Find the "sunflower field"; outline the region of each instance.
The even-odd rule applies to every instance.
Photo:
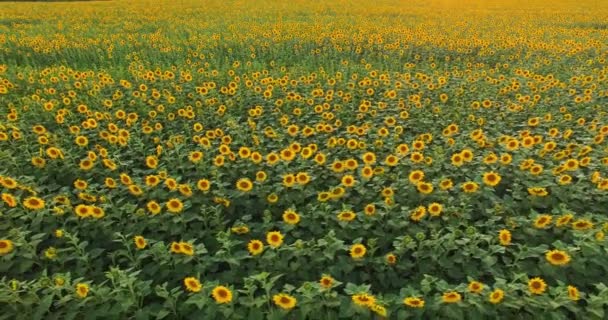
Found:
[[[608,2],[585,0],[529,0],[304,1],[136,0],[132,1],[4,2],[0,11],[0,297],[1,319],[598,319],[608,318],[608,64]]]

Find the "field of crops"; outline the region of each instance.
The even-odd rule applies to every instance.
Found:
[[[36,2],[3,3],[0,12],[0,241],[0,319],[600,319],[608,317],[608,115],[608,2],[587,0],[529,1],[512,0],[318,1],[164,1]]]

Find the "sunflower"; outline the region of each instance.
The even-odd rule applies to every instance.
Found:
[[[489,301],[494,304],[497,304],[501,302],[504,298],[504,291],[500,289],[496,289],[490,293],[489,297]]]
[[[212,296],[216,302],[216,303],[220,304],[224,304],[229,303],[232,301],[232,293],[227,287],[223,286],[216,286],[212,291]]]
[[[295,179],[299,185],[305,185],[309,183],[311,179],[310,175],[308,173],[304,172],[300,172],[296,174]]]
[[[248,241],[250,242],[247,244],[247,248],[250,254],[254,256],[257,255],[261,254],[264,250],[264,246],[262,242],[262,241],[253,239],[255,240]]]
[[[580,295],[579,290],[575,287],[571,285],[570,284],[567,288],[569,300],[570,298],[572,301],[576,301],[580,299]]]
[[[568,253],[564,251],[556,250],[550,250],[552,251],[547,251],[545,255],[546,260],[553,265],[561,266],[569,263],[571,259]]]
[[[95,162],[87,158],[80,161],[79,166],[81,170],[86,171],[90,170],[94,167],[95,163]]]
[[[190,256],[194,255],[194,250],[193,246],[189,243],[185,242],[179,242],[180,253]]]
[[[235,226],[231,228],[231,232],[235,234],[241,235],[249,233],[250,231],[249,227],[246,225],[238,225],[240,226]]]
[[[45,206],[45,202],[43,199],[33,196],[27,198],[23,201],[23,205],[28,209],[33,210],[40,210],[44,208]]]
[[[104,179],[104,183],[107,188],[109,189],[113,189],[117,187],[116,179],[115,181],[112,177],[108,177]]]
[[[368,165],[374,164],[376,161],[376,155],[372,152],[367,152],[363,154],[361,158],[362,158],[363,162]]]
[[[181,253],[182,251],[181,246],[179,242],[172,242],[170,246],[170,252],[175,253]]]
[[[366,253],[367,249],[366,248],[363,244],[356,244],[352,245],[349,251],[350,251],[350,256],[355,259],[359,259],[364,257]]]
[[[499,240],[501,245],[506,246],[510,244],[511,242],[511,233],[510,231],[506,229],[503,229],[499,231]]]
[[[243,192],[248,192],[252,190],[253,186],[253,184],[250,179],[246,178],[242,178],[238,180],[236,184],[237,189]]]
[[[155,175],[149,175],[145,177],[145,182],[146,186],[150,187],[154,187],[158,185],[159,184],[161,180],[159,176]]]
[[[193,277],[187,277],[183,279],[184,287],[185,285],[187,291],[193,292],[196,293],[201,291],[202,290],[202,286],[200,282],[197,278]]]
[[[440,183],[440,188],[443,190],[448,190],[452,188],[453,187],[453,183],[451,179],[443,179]]]
[[[392,265],[396,264],[397,260],[396,254],[390,253],[386,255],[385,258],[387,264]]]
[[[152,215],[156,215],[160,213],[162,208],[161,207],[156,201],[152,200],[146,204],[146,207],[148,210]]]
[[[342,177],[341,182],[344,187],[353,187],[356,183],[357,182],[355,178],[351,175],[346,175]]]
[[[483,174],[483,182],[488,186],[493,187],[499,184],[501,180],[501,176],[498,174],[494,172],[487,172]]]
[[[102,208],[95,206],[90,206],[90,216],[91,216],[96,219],[100,219],[104,217],[105,216],[105,212]]]
[[[425,304],[425,302],[423,299],[416,297],[406,297],[403,301],[404,304],[409,307],[414,308],[423,308]]]
[[[84,190],[86,189],[88,185],[86,181],[80,179],[76,179],[73,184],[76,189],[80,190]]]
[[[341,221],[349,222],[354,220],[356,218],[356,214],[353,211],[349,210],[343,210],[345,211],[341,211],[337,216],[338,220]]]
[[[417,222],[419,221],[426,216],[426,208],[423,206],[419,206],[411,212],[410,217],[411,220]]]
[[[149,168],[153,169],[157,167],[158,165],[158,158],[155,156],[147,156],[145,160],[146,166]]]
[[[2,239],[1,241],[0,239],[0,256],[6,255],[7,254],[13,251],[14,247],[13,242],[10,240],[6,239]]]
[[[537,277],[530,279],[528,283],[528,288],[531,293],[539,295],[544,293],[546,289],[547,286],[544,280],[538,277]]]
[[[553,217],[550,215],[540,215],[535,219],[534,223],[534,227],[538,229],[542,229],[547,228],[551,224]]]
[[[201,191],[205,192],[209,190],[211,184],[209,180],[205,179],[199,179],[197,183],[197,188]]]
[[[483,285],[481,282],[475,281],[471,281],[468,286],[468,288],[469,292],[479,294],[477,293],[481,293],[483,289]]]
[[[1,197],[3,201],[7,206],[12,208],[17,206],[17,199],[11,194],[6,193],[2,193]]]
[[[143,194],[143,190],[138,185],[134,184],[128,186],[129,193],[135,196],[140,196]]]
[[[134,237],[134,242],[138,250],[139,249],[144,249],[147,245],[147,243],[144,237],[139,235]]]
[[[420,182],[422,182],[425,176],[424,172],[421,170],[415,170],[411,172],[408,177],[409,181],[413,184],[416,185]]]
[[[92,207],[87,205],[82,204],[78,204],[74,209],[75,214],[79,217],[81,218],[85,218],[91,216],[92,214]]]
[[[289,209],[285,211],[282,217],[284,222],[291,225],[295,225],[299,223],[300,219],[300,217],[294,210],[290,209]]]
[[[334,280],[331,276],[325,275],[323,275],[319,281],[320,286],[323,288],[328,289],[332,287],[334,285],[335,279]]]
[[[89,292],[89,287],[87,284],[83,283],[77,283],[76,286],[76,293],[78,297],[82,298],[86,298]]]
[[[573,222],[572,223],[572,228],[575,230],[581,231],[590,229],[594,226],[592,222],[588,220],[584,219],[579,219]]]
[[[532,188],[528,188],[527,190],[530,195],[539,197],[543,197],[548,195],[548,191],[543,187],[530,187]]]
[[[434,189],[432,184],[431,183],[423,182],[419,182],[416,187],[417,187],[418,192],[422,193],[423,194],[428,194],[432,193]]]
[[[270,204],[274,204],[274,203],[278,202],[279,198],[275,193],[272,193],[267,196],[267,200]]]
[[[293,174],[285,174],[282,179],[284,187],[290,188],[294,186],[297,180],[296,181],[296,176]]]
[[[368,166],[366,166],[362,168],[360,173],[363,178],[368,180],[372,178],[374,174],[374,170],[370,167]]]
[[[271,247],[276,248],[277,248],[282,245],[284,236],[278,231],[271,231],[273,232],[268,232],[266,236],[266,241]]]
[[[479,188],[478,184],[474,182],[469,181],[464,183],[463,183],[461,187],[465,193],[475,193],[478,189]]]
[[[376,208],[375,204],[368,204],[364,207],[364,211],[365,215],[370,216],[374,215],[376,212]]]
[[[437,203],[432,203],[428,206],[428,210],[427,210],[430,215],[436,217],[440,215],[443,209],[443,207],[441,204]]]
[[[166,204],[167,210],[172,213],[176,214],[181,212],[183,209],[183,205],[182,201],[176,198],[171,198]]]
[[[256,173],[256,181],[258,182],[262,182],[266,181],[267,177],[267,173],[263,171],[259,171],[257,172]],[[295,177],[298,179],[298,176]]]
[[[563,175],[561,175],[558,179],[558,184],[561,185],[569,185],[572,181],[572,176],[565,174]]]
[[[192,151],[194,152],[190,152],[188,157],[189,161],[193,163],[197,163],[201,161],[203,157],[203,153],[199,151]]]
[[[381,317],[386,317],[387,315],[387,311],[385,307],[377,304],[373,304],[373,305],[369,307],[373,312],[377,314]]]
[[[567,226],[574,217],[574,215],[572,214],[565,214],[561,216],[556,220],[556,227],[562,227]]]
[[[370,295],[366,293],[359,293],[361,294],[356,294],[351,297],[352,300],[356,305],[366,307],[370,307],[374,305],[376,300],[376,298],[372,295]]]
[[[281,293],[273,296],[273,302],[279,307],[285,310],[289,310],[294,308],[295,307],[297,303],[297,299],[294,297],[287,294]]]
[[[392,167],[397,166],[398,162],[399,162],[399,158],[393,155],[388,155],[385,160],[385,164],[388,166]]]
[[[464,164],[464,160],[463,156],[459,153],[455,154],[454,153],[451,157],[451,161],[453,166],[459,167],[463,165]]]
[[[461,301],[462,299],[461,295],[457,292],[452,291],[450,292],[445,292],[442,296],[442,301],[445,303],[456,303]]]

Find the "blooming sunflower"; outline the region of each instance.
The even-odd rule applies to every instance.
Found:
[[[511,233],[510,231],[506,229],[503,229],[499,231],[499,240],[501,245],[506,246],[510,244],[511,242]]]
[[[489,297],[489,301],[494,304],[497,304],[501,302],[504,298],[504,291],[500,289],[496,289],[490,293]]]
[[[6,193],[2,193],[1,197],[3,201],[7,206],[12,208],[17,206],[17,199],[11,194]]]
[[[463,183],[461,187],[465,193],[475,193],[478,189],[479,187],[477,183],[470,181]]]
[[[469,292],[479,294],[477,293],[481,293],[483,289],[483,285],[481,282],[475,281],[471,281],[468,286],[468,288]]]
[[[156,201],[152,200],[146,204],[146,207],[148,210],[152,215],[156,215],[159,214],[162,208],[161,207]]]
[[[443,209],[443,207],[441,204],[437,203],[432,203],[429,205],[427,210],[430,215],[436,217],[440,215]]]
[[[568,253],[564,251],[556,250],[550,250],[552,251],[547,251],[545,255],[546,260],[553,265],[561,266],[569,263],[571,259]]]
[[[7,254],[13,251],[14,247],[13,242],[10,240],[6,239],[2,239],[1,241],[0,239],[0,256],[6,255]]]
[[[365,256],[367,248],[362,244],[355,244],[351,246],[350,251],[350,256],[355,259],[359,259]]]
[[[483,174],[483,181],[487,186],[494,187],[499,184],[501,180],[501,176],[498,174],[494,172],[487,172]]]
[[[356,294],[352,296],[352,301],[357,305],[366,307],[370,307],[374,305],[376,300],[376,298],[372,295],[370,295],[366,293],[359,293],[361,294]]]
[[[580,295],[579,290],[574,286],[570,285],[567,287],[568,295],[569,299],[576,301],[580,299]]]
[[[442,296],[442,301],[445,303],[456,303],[461,301],[462,299],[461,295],[457,292],[452,291],[450,292],[445,292]]]
[[[281,293],[273,296],[273,301],[276,305],[285,310],[289,310],[294,308],[295,307],[297,303],[297,299],[294,297],[287,294]]]
[[[278,231],[267,232],[266,239],[267,243],[272,247],[275,248],[280,247],[283,242],[283,240],[284,236]]]
[[[403,301],[404,304],[409,307],[414,308],[423,308],[425,304],[425,302],[423,299],[416,297],[406,297]]]
[[[253,186],[253,184],[250,179],[246,178],[242,178],[238,180],[236,184],[236,188],[240,191],[244,192],[248,192],[252,190]]]
[[[433,188],[434,189],[432,184],[427,182],[419,182],[416,186],[418,191],[423,194],[429,194],[433,192]]]
[[[82,298],[86,298],[89,292],[89,287],[87,284],[83,283],[77,283],[76,286],[76,293],[78,297]]]
[[[138,250],[139,249],[144,249],[147,245],[147,243],[144,237],[139,235],[134,237],[134,242]]]
[[[256,256],[254,255],[258,255],[262,253],[264,249],[264,245],[263,245],[262,241],[254,239],[254,240],[249,241],[248,245],[247,243],[247,248],[251,255]]]
[[[185,285],[187,291],[193,292],[196,293],[201,291],[202,290],[202,286],[200,282],[197,278],[193,277],[187,277],[183,279],[184,287]]]
[[[327,275],[323,275],[319,281],[320,284],[322,288],[328,289],[332,287],[335,281],[332,277]]]
[[[32,196],[27,198],[23,201],[23,205],[28,209],[33,210],[40,210],[44,208],[45,206],[45,201],[38,197]]]
[[[353,187],[356,183],[356,179],[351,175],[346,175],[342,177],[341,182],[344,187]]]
[[[300,221],[300,216],[294,210],[290,209],[289,209],[285,211],[282,217],[284,222],[291,225],[295,225],[299,223]]]
[[[539,277],[531,278],[528,282],[528,288],[531,293],[539,295],[544,293],[546,289],[547,286],[544,280]]]
[[[171,198],[166,204],[167,210],[172,213],[176,214],[181,212],[183,209],[183,204],[180,199],[175,198]]]
[[[212,291],[212,296],[216,302],[216,303],[220,304],[224,304],[229,303],[232,301],[232,292],[227,287],[223,286],[216,286]]]

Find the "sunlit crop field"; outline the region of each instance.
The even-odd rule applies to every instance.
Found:
[[[435,0],[397,1],[138,1],[1,3],[0,18],[0,299],[3,319],[601,319],[608,317],[608,250],[604,232],[608,232],[608,1]]]

